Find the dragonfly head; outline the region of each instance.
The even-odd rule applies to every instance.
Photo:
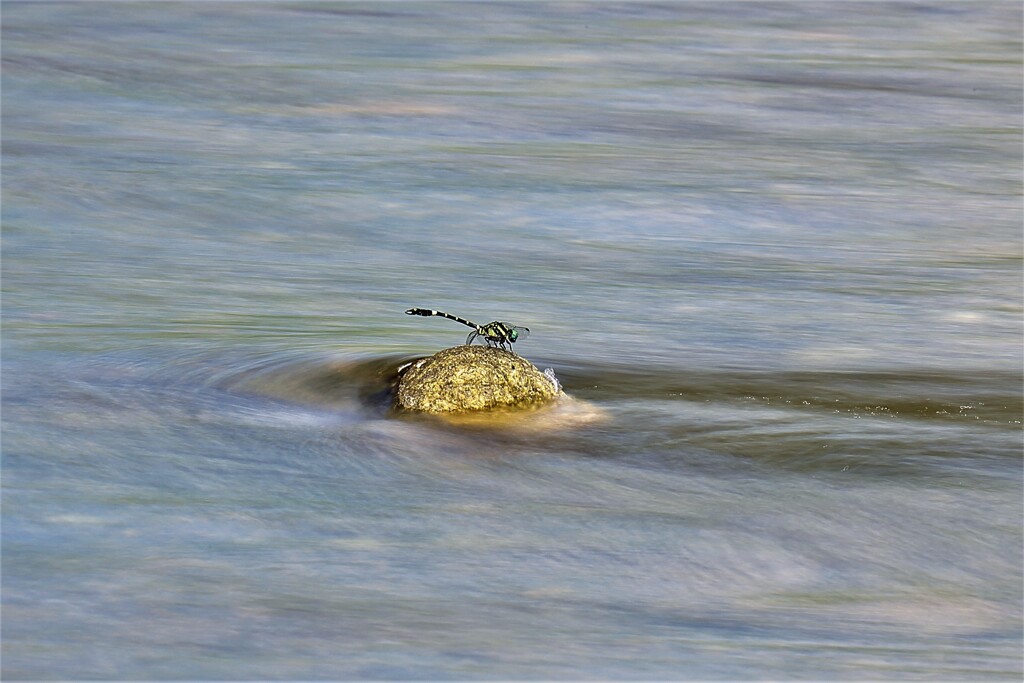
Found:
[[[514,343],[518,338],[519,334],[517,330],[513,329],[511,329],[508,334],[509,341]]]

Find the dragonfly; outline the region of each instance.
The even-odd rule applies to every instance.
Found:
[[[494,321],[484,325],[480,325],[459,317],[440,311],[418,308],[411,308],[406,311],[406,315],[432,316],[443,317],[473,328],[472,332],[468,335],[466,344],[470,345],[478,338],[483,338],[488,345],[498,347],[512,352],[512,344],[527,337],[530,331],[528,327],[515,326],[506,322]]]

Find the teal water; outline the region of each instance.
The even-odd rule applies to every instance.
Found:
[[[1022,677],[1022,11],[1018,3],[469,3],[3,3],[3,384],[2,675],[8,679],[1017,679]],[[479,430],[388,417],[376,397],[383,377],[404,360],[462,342],[466,329],[445,320],[403,316],[412,305],[531,327],[517,352],[556,374],[566,391],[604,417],[566,429]]]

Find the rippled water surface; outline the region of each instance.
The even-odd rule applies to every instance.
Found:
[[[3,675],[9,679],[739,679],[1022,679],[1021,9],[1019,3],[686,3],[662,4],[24,3],[3,3]],[[494,427],[436,422],[387,412],[387,380],[403,362],[464,341],[466,329],[446,320],[403,316],[409,306],[439,308],[477,321],[506,320],[533,330],[516,351],[556,375],[572,400],[567,413]]]

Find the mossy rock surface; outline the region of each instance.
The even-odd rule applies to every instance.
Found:
[[[560,393],[554,382],[531,363],[514,353],[493,347],[464,345],[443,350],[434,355],[415,362],[404,371],[399,379],[396,401],[399,407],[409,410],[438,414],[483,411],[500,408],[527,407],[545,403],[557,397]]]

